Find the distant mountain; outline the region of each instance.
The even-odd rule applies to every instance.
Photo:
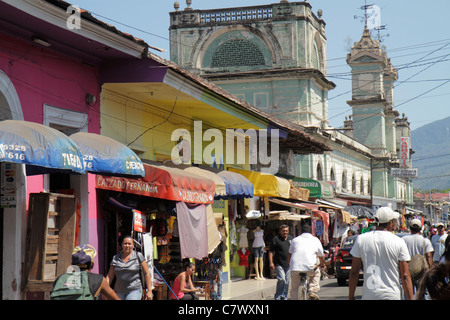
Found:
[[[412,166],[419,169],[419,177],[413,180],[413,185],[415,189],[420,189],[424,190],[437,189],[442,190],[450,188],[450,117],[436,121],[416,129],[411,132],[412,149],[416,152],[412,156]]]

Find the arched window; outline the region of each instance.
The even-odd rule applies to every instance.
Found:
[[[315,41],[313,45],[312,60],[312,65],[314,69],[316,69],[320,70],[320,57],[318,48],[316,43]]]
[[[330,173],[330,181],[335,181],[335,173],[333,168],[331,168]]]
[[[356,193],[356,181],[355,174],[353,174],[352,177],[352,193]]]
[[[364,194],[364,183],[363,176],[361,176],[360,183],[360,194]]]
[[[253,66],[265,65],[265,59],[263,54],[261,50],[253,43],[247,40],[239,39],[233,39],[225,42],[217,48],[212,57],[211,64],[211,68],[226,67]]]
[[[347,189],[347,174],[345,170],[342,173],[342,189],[345,190]]]
[[[316,168],[317,173],[316,171],[317,180],[321,180],[319,181],[323,180],[323,176],[321,163],[319,162],[317,165],[317,170]]]

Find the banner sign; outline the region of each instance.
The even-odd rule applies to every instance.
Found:
[[[404,168],[409,167],[410,152],[409,143],[409,137],[401,137],[400,154],[400,167]]]

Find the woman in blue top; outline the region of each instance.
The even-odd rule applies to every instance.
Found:
[[[147,290],[145,296],[145,298],[149,300],[153,299],[151,279],[146,260],[142,254],[133,250],[134,248],[133,238],[131,236],[127,236],[123,239],[122,246],[122,251],[114,256],[111,262],[109,271],[106,278],[111,286],[112,281],[116,278],[114,289],[121,300],[141,300],[142,296],[142,285],[140,273],[141,267],[142,267]]]

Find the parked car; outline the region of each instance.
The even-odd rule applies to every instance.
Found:
[[[347,281],[349,278],[352,262],[352,256],[350,252],[354,243],[354,242],[358,235],[354,235],[347,238],[342,246],[339,250],[336,257],[335,264],[335,275],[339,286],[345,286]],[[362,266],[359,275],[359,279],[363,279],[363,271]]]

